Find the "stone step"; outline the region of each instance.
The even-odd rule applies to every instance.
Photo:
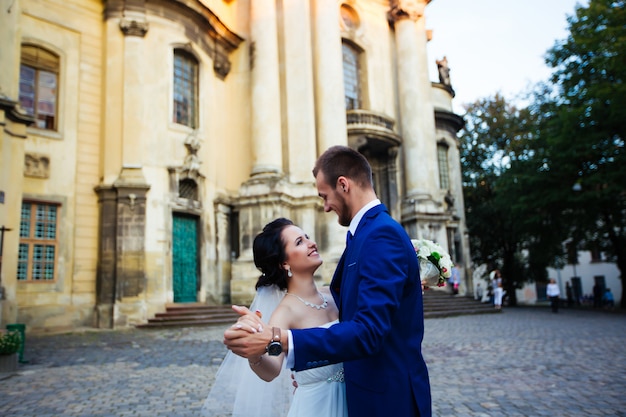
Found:
[[[239,316],[232,310],[230,305],[221,305],[215,306],[198,303],[168,304],[165,312],[158,313],[146,323],[136,326],[140,328],[154,328],[200,326],[227,325],[235,322]],[[430,289],[424,292],[424,318],[439,318],[463,315],[499,313],[499,310],[495,310],[491,304],[485,304],[465,296],[453,296],[443,290]]]

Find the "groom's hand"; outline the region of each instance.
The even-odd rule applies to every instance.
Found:
[[[245,307],[233,306],[233,310],[241,315],[237,323],[232,326],[225,331],[223,343],[234,353],[245,358],[254,357],[258,357],[264,354],[267,346],[272,337],[272,330],[262,322],[259,316]]]

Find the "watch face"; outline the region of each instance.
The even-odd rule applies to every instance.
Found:
[[[275,342],[272,342],[268,345],[267,350],[268,355],[273,356],[278,356],[281,352],[282,354],[282,346],[280,342],[279,342],[273,341]]]

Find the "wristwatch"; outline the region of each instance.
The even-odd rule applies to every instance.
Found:
[[[279,356],[282,352],[282,346],[280,341],[281,339],[281,332],[280,328],[272,327],[273,336],[266,348],[266,352],[271,356]]]

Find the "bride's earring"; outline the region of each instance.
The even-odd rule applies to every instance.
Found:
[[[290,279],[293,275],[293,274],[289,268],[287,271],[287,275]]]

